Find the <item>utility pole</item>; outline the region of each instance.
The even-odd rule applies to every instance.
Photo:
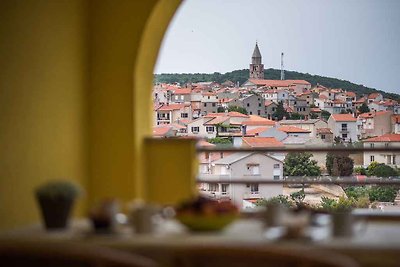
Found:
[[[284,55],[283,51],[281,54],[281,80],[285,80],[284,67],[284,63],[283,61]]]

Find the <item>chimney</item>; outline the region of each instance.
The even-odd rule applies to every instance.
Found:
[[[245,137],[246,135],[247,130],[247,126],[246,125],[242,125],[242,136]]]

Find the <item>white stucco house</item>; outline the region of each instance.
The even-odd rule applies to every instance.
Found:
[[[358,140],[358,134],[357,119],[351,114],[333,114],[329,117],[328,122],[328,126],[332,131],[334,137],[340,137],[343,141],[344,142],[348,142],[352,141],[353,142]]]
[[[218,199],[229,199],[239,207],[245,208],[244,202],[254,202],[262,198],[270,198],[279,195],[283,193],[283,184],[276,185],[255,183],[239,184],[232,184],[228,182],[223,183],[221,180],[260,180],[279,180],[283,179],[283,162],[269,155],[259,152],[238,152],[214,161],[210,163],[210,174],[200,174],[200,178],[216,181],[211,183],[202,184],[201,192],[206,195]]]

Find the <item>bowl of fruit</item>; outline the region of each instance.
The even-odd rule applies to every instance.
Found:
[[[189,230],[194,231],[217,231],[221,230],[235,220],[239,215],[238,209],[235,205],[228,201],[218,201],[210,199],[203,197],[197,197],[197,198],[184,202],[176,208],[176,219],[186,226]]]

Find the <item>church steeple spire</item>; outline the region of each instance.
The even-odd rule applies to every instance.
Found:
[[[252,59],[252,64],[261,64],[262,57],[258,46],[258,45],[257,41],[253,52]]]
[[[264,66],[262,63],[262,57],[258,46],[258,42],[256,40],[256,44],[252,55],[252,60],[250,66],[250,78],[253,79],[263,79],[264,77]]]

